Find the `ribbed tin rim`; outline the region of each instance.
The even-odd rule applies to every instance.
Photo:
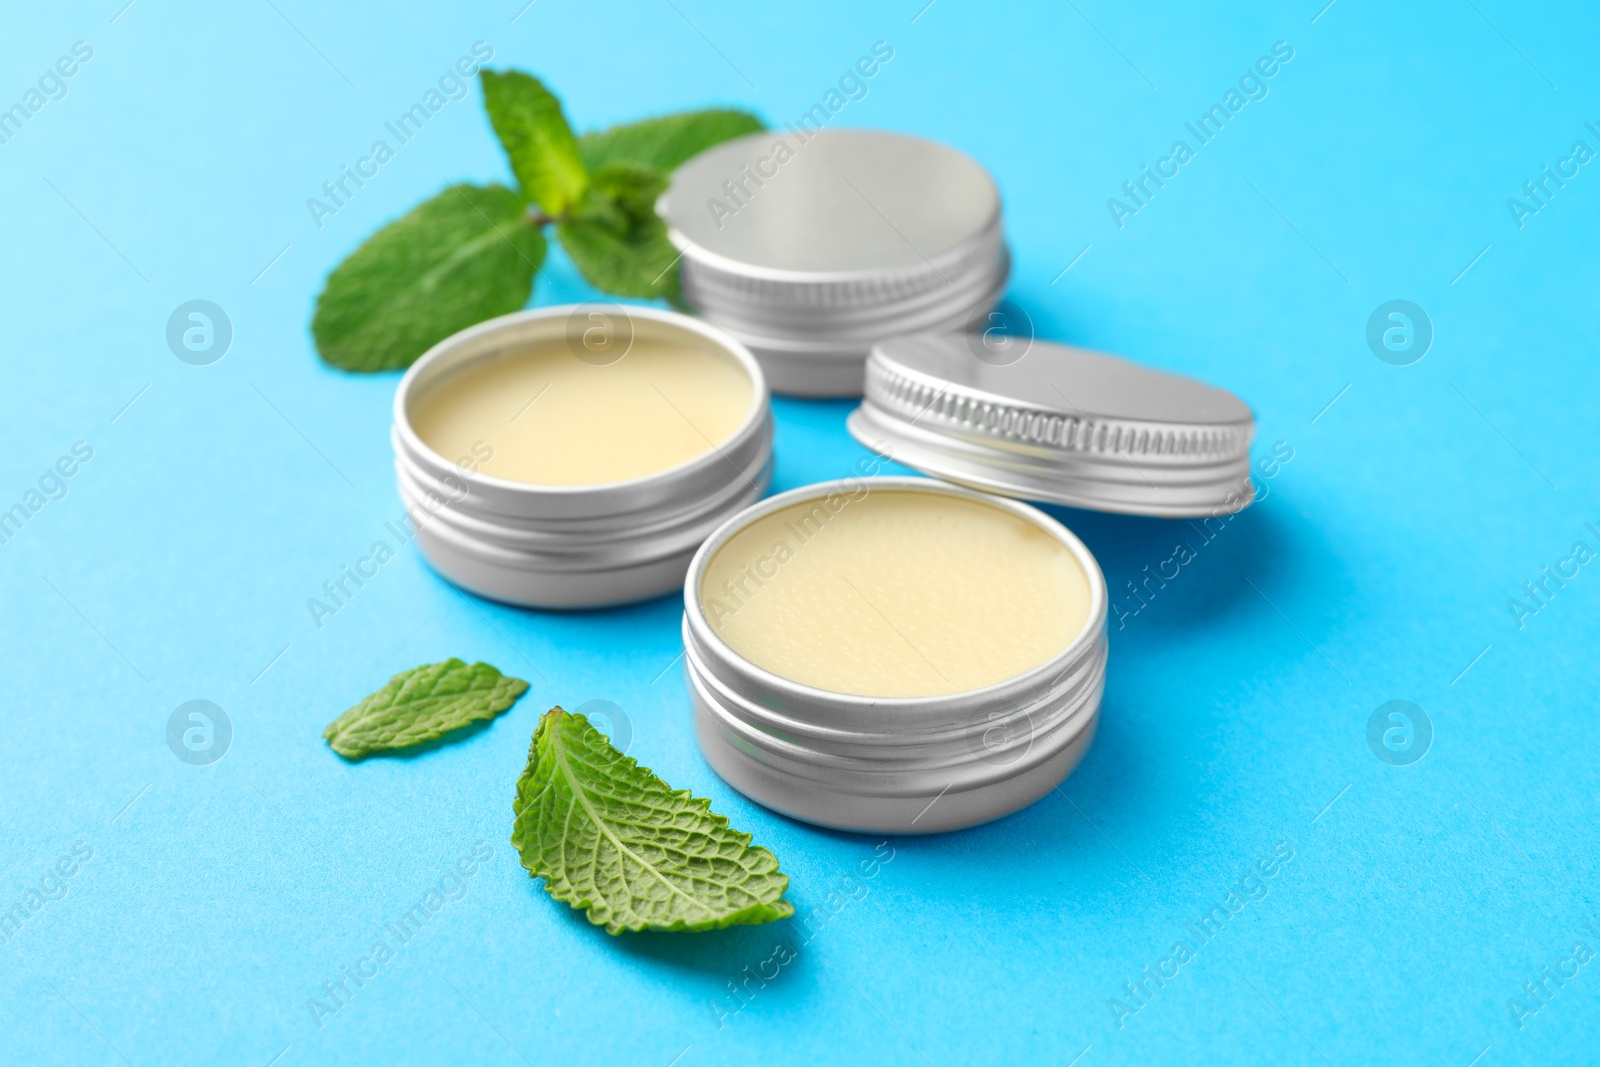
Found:
[[[1109,512],[1164,517],[1202,517],[1234,513],[1252,503],[1249,448],[1254,432],[1253,418],[1223,423],[1188,423],[1086,413],[1066,414],[1051,404],[1002,396],[897,363],[876,345],[866,361],[864,401],[846,420],[851,435],[870,448],[891,444],[899,461],[933,476],[999,494]]]
[[[832,480],[802,487],[764,500],[732,517],[707,538],[691,562],[684,585],[686,643],[711,674],[750,705],[811,723],[815,728],[842,732],[867,744],[887,733],[948,730],[989,706],[1027,706],[1104,637],[1107,617],[1107,592],[1100,566],[1088,549],[1068,528],[1031,505],[931,479],[903,476]],[[932,697],[876,697],[832,692],[783,678],[745,659],[718,636],[705,616],[698,589],[711,559],[738,532],[760,518],[797,503],[822,498],[845,487],[863,484],[873,491],[910,490],[984,503],[1013,514],[1054,538],[1070,552],[1083,571],[1090,586],[1090,610],[1082,630],[1052,659],[1019,675],[979,689]]]
[[[1042,729],[1031,725],[1008,747],[992,747],[970,744],[971,738],[956,738],[942,753],[929,757],[909,749],[885,746],[868,755],[821,752],[731,715],[705,688],[713,676],[691,668],[688,675],[697,710],[709,717],[736,748],[760,753],[760,762],[769,772],[780,771],[792,787],[800,785],[820,793],[843,794],[863,798],[930,797],[950,791],[964,792],[1008,782],[1051,760],[1097,724],[1104,682],[1105,644],[1102,640],[1083,687],[1070,693],[1071,709]],[[1001,720],[985,720],[979,736],[994,731]]]
[[[487,522],[450,506],[430,511],[426,506],[427,491],[402,469],[399,481],[400,497],[407,508],[420,507],[426,514],[425,522],[436,537],[489,564],[526,570],[601,569],[637,564],[684,553],[697,548],[706,535],[728,516],[757,501],[770,485],[773,464],[770,453],[764,463],[746,478],[732,480],[715,497],[695,502],[695,507],[661,518],[646,514],[636,523],[619,524],[613,519],[604,520],[601,529],[549,532]]]
[[[738,706],[757,715],[746,719],[723,713],[724,721],[775,753],[784,753],[820,767],[842,767],[886,773],[899,769],[915,772],[959,766],[970,761],[970,750],[963,756],[961,749],[972,735],[967,723],[913,723],[903,728],[859,731],[813,723],[793,713],[796,709],[753,708],[722,679],[711,673],[695,646],[689,644],[692,683],[715,696],[713,703],[720,707]],[[1004,702],[1009,711],[982,721],[987,728],[1009,728],[1025,721],[1032,727],[1023,748],[1033,748],[1045,735],[1073,736],[1095,709],[1088,702],[1103,677],[1108,644],[1103,631],[1097,641],[1055,675],[1045,695],[1060,701],[1041,725],[1034,717],[1041,707]]]
[[[704,313],[722,328],[745,344],[758,359],[778,357],[799,361],[852,362],[863,369],[873,347],[883,339],[909,332],[948,331],[960,332],[982,322],[986,313],[997,305],[1003,297],[1009,276],[1002,274],[977,299],[955,302],[939,311],[941,319],[908,324],[898,321],[876,324],[873,329],[854,336],[789,335],[773,336],[756,332],[762,326],[748,327],[744,322],[735,322],[710,312]],[[861,395],[859,386],[852,395]]]
[[[759,438],[746,463],[730,466],[731,477],[697,495],[678,498],[663,506],[645,507],[627,514],[562,516],[498,512],[484,507],[462,508],[465,486],[454,487],[433,477],[404,452],[396,452],[396,476],[402,493],[424,500],[439,496],[455,506],[439,509],[436,516],[469,533],[489,539],[503,539],[507,545],[535,546],[573,541],[600,542],[636,539],[690,523],[721,507],[725,501],[748,491],[772,466],[771,438]]]
[[[824,311],[834,314],[870,314],[875,309],[913,301],[967,280],[992,276],[1006,248],[998,216],[985,230],[950,250],[923,262],[915,275],[902,268],[894,272],[852,272],[847,278],[798,272],[772,272],[778,276],[744,273],[745,265],[703,249],[674,231],[669,233],[683,253],[684,270],[694,286],[727,305],[780,312]]]
[[[859,343],[867,347],[885,338],[940,329],[940,324],[960,318],[976,307],[997,303],[1009,280],[1011,262],[1009,252],[1002,244],[998,258],[983,271],[952,279],[951,283],[890,303],[852,308],[848,311],[793,305],[779,307],[708,298],[693,270],[684,262],[684,297],[706,319],[740,337],[763,337],[779,343]]]
[[[499,513],[581,518],[623,514],[694,496],[698,486],[724,483],[731,459],[771,436],[770,394],[760,365],[740,341],[710,323],[671,311],[634,305],[615,305],[629,319],[656,324],[666,332],[677,331],[698,335],[735,359],[752,379],[752,406],[740,426],[726,441],[679,465],[628,480],[590,485],[550,486],[503,479],[462,468],[431,449],[416,433],[409,420],[408,403],[419,382],[459,361],[466,362],[489,355],[497,338],[510,345],[560,338],[558,331],[543,337],[537,328],[546,324],[561,324],[582,305],[568,304],[527,310],[491,319],[458,332],[434,345],[408,369],[396,390],[392,411],[397,451],[403,450],[419,468],[437,480],[453,479],[466,487],[468,497]]]

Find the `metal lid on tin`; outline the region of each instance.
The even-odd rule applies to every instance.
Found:
[[[864,403],[849,417],[848,428],[858,440],[925,474],[1005,495],[1111,512],[1167,517],[1219,515],[1239,511],[1251,502],[1249,446],[1255,429],[1251,411],[1236,395],[1189,378],[1144,367],[1116,357],[1060,344],[1035,342],[1020,354],[991,352],[979,334],[920,334],[878,343],[868,358]]]
[[[873,130],[828,129],[810,133],[763,131],[709,149],[678,168],[659,206],[679,246],[700,262],[731,274],[789,282],[875,280],[891,274],[932,287],[943,283],[941,261],[954,262],[998,228],[1001,202],[993,181],[981,165],[957,150],[919,138]]]
[[[980,164],[955,149],[915,137],[860,129],[788,130],[755,133],[710,149],[678,168],[657,206],[682,254],[682,296],[699,314],[749,345],[775,392],[799,395],[861,395],[865,357],[874,343],[899,334],[968,328],[999,301],[1011,264],[1002,233],[1000,197],[993,180]]]

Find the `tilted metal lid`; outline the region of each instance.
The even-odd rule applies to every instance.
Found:
[[[895,338],[875,346],[867,362],[864,403],[848,418],[849,431],[862,443],[890,453],[895,460],[936,477],[1005,495],[1112,512],[1169,517],[1216,515],[1238,511],[1251,502],[1249,446],[1255,429],[1251,411],[1236,395],[1189,378],[1143,367],[1120,358],[1069,346],[1035,341],[1018,355],[991,351],[978,334],[925,334]]]
[[[798,299],[831,306],[883,301],[948,284],[960,274],[993,269],[998,254],[999,194],[984,167],[957,150],[919,138],[873,130],[827,129],[811,133],[768,131],[747,135],[705,151],[676,170],[658,205],[674,240],[699,274],[756,301]]]

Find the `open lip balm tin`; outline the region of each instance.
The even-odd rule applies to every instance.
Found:
[[[957,150],[919,138],[873,130],[826,129],[812,133],[762,131],[715,146],[679,167],[657,205],[682,256],[683,297],[705,318],[742,340],[759,359],[775,392],[803,396],[860,396],[865,359],[876,341],[923,331],[959,330],[980,321],[1001,299],[1009,273],[1009,255],[1003,240],[999,191],[983,166]]]
[[[743,345],[713,326],[673,312],[643,307],[588,304],[535,309],[492,319],[457,333],[428,350],[405,374],[395,394],[392,435],[399,489],[424,556],[448,581],[480,595],[518,605],[545,608],[588,608],[648,599],[679,588],[694,552],[715,527],[762,496],[771,478],[773,426],[767,389],[760,368]],[[417,426],[435,418],[429,407],[465,376],[492,371],[496,362],[538,355],[558,363],[525,382],[526,397],[515,391],[516,378],[481,389],[471,398],[483,415],[456,432],[455,459],[429,444]],[[568,473],[522,481],[474,469],[484,453],[536,462],[566,437],[526,437],[534,412],[547,419],[563,419],[578,440],[588,436],[598,458],[584,457],[582,465],[602,472],[602,480],[587,484]],[[704,432],[687,413],[710,383],[745,399],[747,410],[721,413],[725,435]],[[694,353],[701,376],[672,382],[670,354],[680,349]],[[658,465],[670,442],[648,438],[651,425],[670,429],[683,461]],[[611,395],[619,405],[629,396],[653,422],[607,403]],[[651,351],[667,351],[669,363],[642,362]],[[618,479],[603,477],[607,469],[645,472]],[[627,384],[617,372],[632,352]]]
[[[1107,600],[1104,576],[1090,551],[1059,521],[1011,496],[1152,516],[1221,515],[1240,510],[1251,501],[1248,450],[1255,424],[1247,405],[1225,390],[1100,354],[1043,342],[998,356],[973,337],[923,334],[878,344],[868,364],[866,400],[849,419],[850,432],[872,450],[940,478],[849,479],[796,489],[749,508],[713,533],[696,556],[685,580],[685,669],[701,752],[724,779],[755,801],[795,818],[839,829],[885,833],[923,833],[966,827],[1008,814],[1047,794],[1078,764],[1094,736],[1107,663]],[[916,537],[895,533],[879,540],[876,565],[830,573],[795,561],[835,551],[824,540],[852,533],[840,519],[895,491],[949,502],[932,524],[959,528],[959,506],[982,503],[1036,534],[1018,541],[997,528],[936,559],[923,554]],[[993,664],[1001,676],[917,694],[858,695],[894,687],[812,668],[810,659],[876,662],[894,650],[891,630],[946,682],[959,683],[961,663]],[[1037,544],[1054,544],[1082,570],[1082,595],[1057,579]],[[762,540],[784,540],[793,551],[769,550],[751,564],[741,563]],[[817,529],[776,520],[797,508],[815,512]],[[856,636],[852,615],[884,626],[876,638]],[[1029,637],[1054,618],[1055,636],[1041,645]],[[751,624],[782,636],[763,647]],[[929,625],[954,608],[960,625]],[[801,587],[781,591],[791,574]]]
[[[906,834],[944,831],[989,821],[1026,806],[1050,791],[1079,763],[1095,733],[1107,652],[1107,594],[1102,574],[1090,551],[1067,528],[1029,505],[920,477],[879,477],[818,483],[775,496],[738,515],[710,537],[694,559],[685,582],[685,668],[700,749],[720,776],[760,804],[804,821],[846,830]],[[744,533],[784,514],[842,514],[908,493],[918,504],[976,506],[1065,562],[1082,578],[1068,632],[1057,633],[1053,652],[1017,673],[967,690],[926,661],[952,691],[906,696],[862,696],[793,680],[766,669],[733,647],[717,630],[729,594],[715,586],[718,553]],[[908,641],[917,619],[889,620],[894,603],[874,604],[858,586],[871,581],[859,573],[827,591],[871,626],[882,619],[884,641]],[[752,606],[765,590],[743,581]],[[811,536],[825,538],[850,532],[821,527]],[[791,536],[796,561],[811,547]],[[944,576],[924,572],[918,578],[935,587]],[[780,575],[786,563],[756,567]],[[792,535],[800,529],[789,519],[784,528]]]

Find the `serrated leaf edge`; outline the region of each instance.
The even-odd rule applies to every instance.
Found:
[[[513,677],[482,661],[469,664],[456,656],[434,664],[424,664],[395,673],[381,686],[358,701],[325,727],[322,736],[334,752],[351,762],[358,762],[378,753],[403,751],[433,742],[480,722],[491,721],[512,708],[530,688],[530,684],[524,680]],[[493,710],[476,710],[463,722],[441,729],[434,729],[403,744],[389,745],[358,745],[341,744],[342,736],[347,730],[345,723],[375,697],[406,676],[426,667],[442,666],[449,670],[487,666],[498,675],[496,686],[506,682],[507,701],[504,707]]]
[[[530,864],[524,844],[529,841],[521,826],[523,784],[533,775],[541,740],[549,736],[551,746],[559,745],[560,735],[555,726],[563,717],[578,720],[594,729],[585,716],[567,712],[558,704],[542,716],[530,743],[529,758],[519,779],[513,804],[514,818],[511,842],[531,877],[544,879],[544,890],[553,898],[582,911],[591,924],[604,927],[609,935],[616,936],[624,931],[699,932],[780,920],[792,916],[794,907],[780,895],[788,889],[789,877],[779,869],[776,855],[766,848],[752,845],[753,835],[732,828],[727,817],[710,810],[710,799],[694,796],[689,789],[675,790],[649,768],[641,766],[633,757],[621,755],[629,770],[639,770],[662,784],[674,796],[686,798],[721,829],[727,831],[743,848],[772,857],[775,873],[782,883],[779,900],[770,903],[760,902],[718,918],[694,924],[680,919],[668,925],[652,925],[646,922],[622,923],[594,918],[592,910],[597,901],[579,898],[580,893],[570,888],[553,886],[552,873],[536,861]],[[708,912],[704,905],[683,893],[623,845],[599,817],[585,797],[584,806],[597,826],[602,828],[615,847],[631,857],[675,893]],[[585,792],[568,767],[565,772],[575,794],[581,795]]]

